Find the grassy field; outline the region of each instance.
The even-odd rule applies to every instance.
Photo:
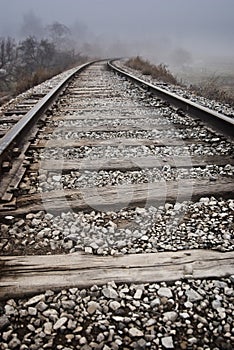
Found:
[[[229,103],[234,104],[234,60],[220,59],[212,59],[198,62],[190,66],[179,68],[173,67],[172,70],[173,74],[177,77],[177,80],[181,81],[188,86],[192,85],[192,86],[196,85],[198,88],[202,89],[202,87],[206,88],[210,88],[217,89],[226,96],[228,100],[230,99]]]

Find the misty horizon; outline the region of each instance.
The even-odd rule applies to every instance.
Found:
[[[0,0],[1,9],[0,16],[0,37],[10,36],[20,40],[31,35],[43,37],[45,28],[52,23],[57,22],[64,24],[71,30],[72,40],[78,50],[90,50],[89,54],[102,57],[139,55],[158,61],[172,61],[179,51],[188,55],[193,59],[213,56],[234,58],[234,52],[234,0],[173,0],[148,0],[144,1],[136,0],[115,1],[111,0],[65,0],[34,1],[26,0],[18,1],[14,0],[8,1]]]

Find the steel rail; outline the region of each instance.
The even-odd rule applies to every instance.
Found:
[[[164,100],[165,100],[177,107],[181,109],[193,117],[200,119],[217,130],[228,136],[234,137],[234,118],[229,117],[203,106],[175,94],[145,81],[121,69],[114,64],[115,59],[107,62],[109,68],[118,73],[128,78],[138,84],[142,86],[146,86],[148,90]]]
[[[91,61],[93,62],[88,62],[80,66],[68,75],[66,78],[62,79],[60,83],[55,87],[37,103],[34,107],[23,116],[0,140],[0,167],[5,158],[8,153],[11,146],[16,146],[20,138],[36,123],[38,119],[48,108],[60,93],[72,77],[76,74],[82,71],[87,67],[96,62],[97,61]]]

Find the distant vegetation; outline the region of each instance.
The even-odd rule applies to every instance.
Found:
[[[194,93],[200,96],[210,99],[229,104],[233,106],[234,102],[234,95],[228,90],[223,87],[221,78],[217,76],[212,76],[204,80],[200,83],[195,85],[190,85],[189,90]],[[149,61],[145,60],[138,56],[128,60],[125,64],[129,67],[133,69],[139,70],[143,75],[149,75],[153,78],[164,82],[172,84],[181,85],[178,81],[173,75],[167,68],[164,64],[157,65],[151,64]]]
[[[145,60],[138,56],[137,57],[129,59],[126,63],[127,66],[133,69],[139,70],[144,75],[150,75],[154,78],[162,81],[168,83],[174,84],[178,84],[177,80],[167,68],[166,66],[162,64],[158,65],[151,64],[149,61]]]
[[[8,94],[14,96],[43,81],[69,68],[86,60],[80,53],[76,53],[69,41],[69,29],[65,26],[56,22],[47,27],[48,38],[40,39],[33,36],[29,36],[19,42],[12,38],[0,38],[0,97]]]
[[[217,76],[214,75],[209,77],[205,80],[203,79],[201,83],[194,85],[190,85],[190,90],[191,90],[197,94],[197,95],[205,97],[209,99],[214,100],[234,106],[234,94],[232,93],[231,93],[230,89],[226,89],[223,85],[221,77]]]

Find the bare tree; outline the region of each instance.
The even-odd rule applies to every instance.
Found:
[[[20,43],[20,44],[18,48],[19,55],[20,67],[22,67],[24,71],[30,74],[31,73],[37,68],[38,64],[38,42],[35,37],[31,36],[30,36]]]
[[[58,50],[63,50],[67,49],[71,47],[71,32],[69,28],[65,25],[58,22],[54,22],[54,23],[48,26],[47,25],[47,29],[49,37],[51,40],[55,45]]]
[[[70,38],[70,30],[63,24],[56,22],[47,27],[50,39],[39,39],[35,36],[30,35],[20,42],[16,44],[14,40],[9,38],[0,38],[0,93],[3,92],[10,91],[14,93],[19,93],[31,87],[68,68],[84,59],[81,55],[81,53],[76,53],[74,46]],[[33,18],[30,17],[26,22],[29,23]]]
[[[38,50],[37,55],[38,53],[38,58],[37,60],[40,66],[43,67],[53,67],[54,63],[55,63],[56,53],[56,49],[54,44],[50,42],[46,39],[42,39],[38,44]]]
[[[0,69],[1,85],[3,85],[9,88],[13,78],[15,67],[16,67],[17,55],[16,45],[14,39],[10,38],[0,38]]]

